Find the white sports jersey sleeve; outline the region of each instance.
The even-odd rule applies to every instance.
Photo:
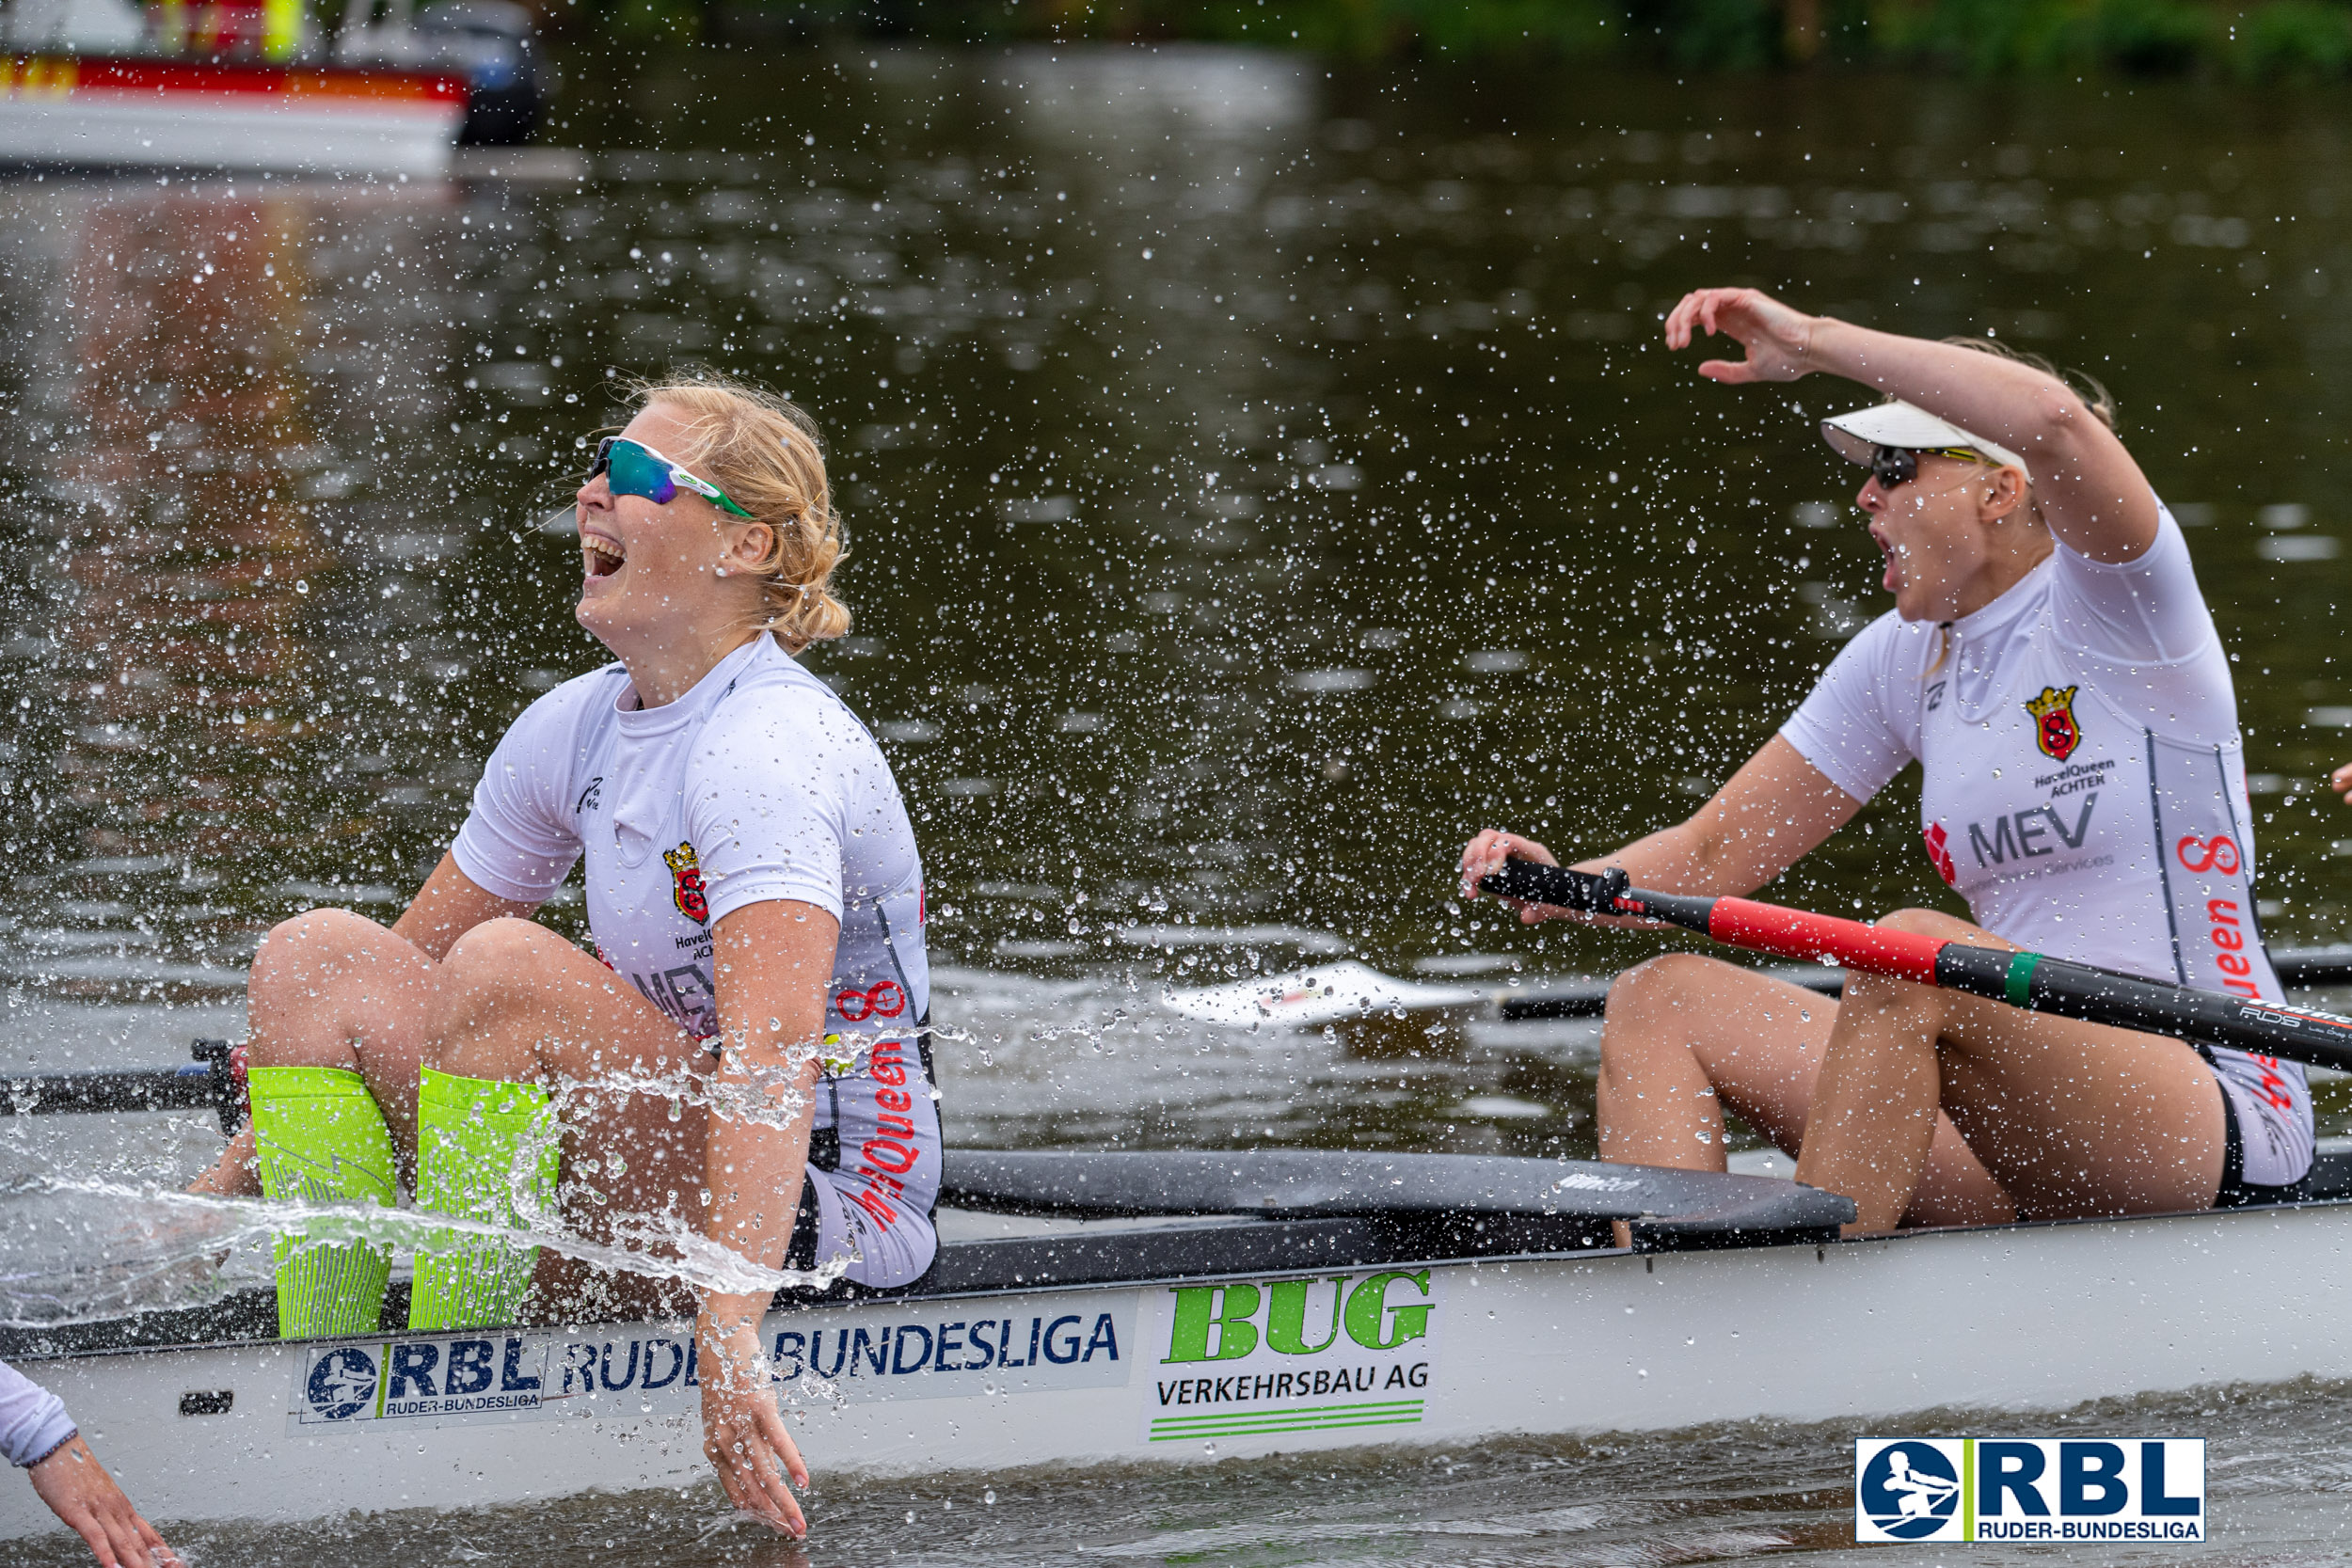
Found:
[[[2119,563],[2095,562],[2059,543],[2054,550],[2051,610],[2060,643],[2115,662],[2172,664],[2198,655],[2217,635],[2196,578],[2187,545],[2176,520],[2159,502],[2159,528],[2152,546],[2134,561]]]
[[[5,1363],[0,1362],[0,1455],[15,1465],[27,1468],[52,1453],[78,1433],[59,1398],[25,1377]]]
[[[1856,635],[1840,650],[1794,715],[1779,734],[1831,782],[1857,800],[1867,801],[1919,752],[1917,680],[1940,635],[1935,626],[1907,623],[1890,610]]]
[[[607,670],[563,684],[528,706],[500,740],[475,790],[469,814],[452,846],[452,856],[468,878],[497,897],[532,904],[542,902],[561,885],[579,858],[581,847],[564,795],[571,781],[584,704],[613,701],[616,691]]]
[[[845,908],[845,868],[860,832],[878,849],[888,841],[887,824],[902,817],[896,791],[868,737],[847,710],[819,690],[768,682],[737,693],[722,705],[698,736],[684,779],[686,815],[708,885],[709,921],[713,926],[735,910],[768,899],[793,899],[821,908],[840,919]]]

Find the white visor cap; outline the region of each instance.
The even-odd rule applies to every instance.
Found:
[[[1851,463],[1867,466],[1876,448],[1884,447],[1923,451],[1947,448],[1966,448],[1983,454],[2002,466],[2013,466],[2026,473],[2028,484],[2032,476],[2022,459],[2010,450],[1904,402],[1891,402],[1824,420],[1820,427],[1826,441]]]

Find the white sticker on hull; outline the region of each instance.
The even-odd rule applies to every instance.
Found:
[[[1419,1425],[1433,1396],[1443,1273],[1423,1268],[1168,1288],[1152,1292],[1153,1306],[1146,1330],[1152,1380],[1144,1397],[1140,1440],[1147,1444]]]
[[[525,1334],[478,1334],[453,1337],[414,1338],[313,1347],[297,1363],[290,1425],[305,1427],[383,1419],[476,1418],[535,1418],[544,1408],[550,1336]]]
[[[289,1429],[308,1431],[389,1420],[433,1427],[607,1415],[688,1415],[699,1409],[699,1356],[690,1326],[616,1325],[572,1331],[486,1331],[412,1335],[301,1347],[289,1408]],[[887,1305],[774,1313],[764,1326],[778,1382],[799,1382],[806,1373],[832,1382],[846,1401],[1009,1396],[1034,1391],[1125,1386],[1136,1353],[1136,1291],[1122,1291],[1070,1297],[1044,1310],[969,1303],[919,1307]]]

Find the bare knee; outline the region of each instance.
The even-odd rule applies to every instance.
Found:
[[[347,910],[322,907],[291,918],[273,927],[259,944],[251,966],[254,980],[265,983],[299,974],[356,958],[373,940],[386,935],[383,927]]]
[[[1850,1051],[1886,1028],[1897,1028],[1905,1043],[1915,1035],[1941,1036],[1947,994],[1929,985],[1889,976],[1849,971],[1844,984],[1839,1011],[1845,1048]]]
[[[1604,1008],[1605,1040],[1611,1037],[1648,1036],[1660,1028],[1692,1017],[1691,1009],[1704,999],[1709,975],[1721,973],[1722,964],[1700,955],[1677,953],[1652,958],[1621,973],[1610,988]]]
[[[366,960],[371,947],[389,935],[381,926],[345,909],[316,909],[273,926],[258,946],[248,973],[249,1061],[252,1066],[348,1066],[349,1049],[336,1024],[351,1004],[357,1003],[373,970]]]
[[[1859,1017],[1869,1014],[1940,1009],[1942,993],[1931,985],[1850,969],[1842,988],[1841,1009]],[[1960,919],[1938,911],[1912,908],[1891,911],[1873,923],[1879,928],[1951,940],[1981,940],[1975,928]]]
[[[502,916],[480,924],[459,937],[442,961],[443,984],[453,1004],[463,1009],[493,1010],[516,1005],[537,990],[537,979],[545,970],[550,945],[566,946],[560,938],[532,921]]]
[[[561,944],[561,939],[532,921],[511,916],[493,918],[475,926],[457,938],[442,962],[452,974],[488,979],[516,964],[529,965],[544,953],[549,943]]]
[[[545,927],[521,918],[502,917],[481,924],[460,936],[442,961],[439,1047],[427,1054],[438,1066],[450,1059],[452,1051],[469,1056],[494,1038],[513,1032],[510,1026],[527,1022],[533,1030],[544,1022],[551,1000],[550,976],[559,959],[578,957],[577,950]]]
[[[1605,1004],[1600,1064],[1604,1075],[1616,1079],[1636,1069],[1663,1044],[1688,1053],[1689,1025],[1706,994],[1708,971],[1721,969],[1717,961],[1693,954],[1669,954],[1651,958],[1621,973],[1611,987]]]

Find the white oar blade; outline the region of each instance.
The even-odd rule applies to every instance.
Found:
[[[1196,990],[1165,991],[1161,1000],[1174,1011],[1198,1021],[1231,1026],[1269,1023],[1288,1027],[1312,1027],[1381,1013],[1398,1013],[1475,1006],[1489,999],[1486,990],[1470,986],[1415,983],[1389,976],[1360,962],[1349,960],[1301,971]]]

